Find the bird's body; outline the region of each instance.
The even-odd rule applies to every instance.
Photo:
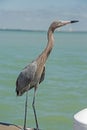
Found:
[[[37,119],[35,108],[34,103],[35,105],[35,93],[40,83],[44,80],[45,74],[45,64],[48,57],[53,47],[54,43],[53,32],[54,32],[56,28],[63,26],[67,24],[78,22],[79,21],[57,21],[53,22],[50,26],[48,30],[47,36],[48,38],[48,42],[46,47],[40,55],[33,61],[22,70],[17,79],[16,84],[16,92],[18,96],[20,96],[24,93],[33,88],[34,88],[35,92],[34,90],[33,104],[33,108],[35,117],[36,125],[37,130],[39,130]],[[26,130],[26,110],[25,113],[25,119],[24,130]]]
[[[38,84],[42,82],[44,80],[45,70],[45,66],[41,66],[41,64],[39,68],[38,65],[39,64],[35,61],[34,61],[31,63],[23,69],[21,73],[20,73],[18,78],[16,82],[16,86],[18,86],[16,89],[17,95],[20,96],[25,92],[35,87],[37,88]],[[39,71],[39,75],[38,73]]]

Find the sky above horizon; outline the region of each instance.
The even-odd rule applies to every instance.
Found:
[[[32,0],[0,0],[0,28],[4,28],[21,29],[39,30],[47,30],[51,22],[55,20],[79,20],[79,23],[73,24],[74,25],[69,25],[65,27],[63,27],[63,30],[68,30],[83,31],[87,31],[87,0],[42,0],[36,0],[38,1]]]

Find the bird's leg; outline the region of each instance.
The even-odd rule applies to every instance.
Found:
[[[26,98],[25,105],[25,109],[24,122],[24,128],[22,129],[26,130],[26,124],[27,112],[27,107],[28,95],[28,90],[26,93]]]
[[[36,126],[36,130],[40,130],[39,129],[37,118],[35,107],[35,102],[36,90],[38,88],[34,88],[34,94],[32,106],[33,108],[35,119]]]

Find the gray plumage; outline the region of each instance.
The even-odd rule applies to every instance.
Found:
[[[16,84],[16,91],[17,95],[21,96],[23,93],[35,87],[35,85],[36,87],[39,82],[39,84],[44,80],[45,74],[45,65],[41,75],[40,79],[36,77],[37,63],[38,62],[34,61],[32,63],[28,65],[22,70],[17,79]]]

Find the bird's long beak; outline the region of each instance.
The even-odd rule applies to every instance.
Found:
[[[73,20],[71,21],[62,21],[61,20],[62,26],[67,24],[79,22],[78,20]]]
[[[71,21],[69,22],[71,23],[80,22],[77,20],[73,20]]]

